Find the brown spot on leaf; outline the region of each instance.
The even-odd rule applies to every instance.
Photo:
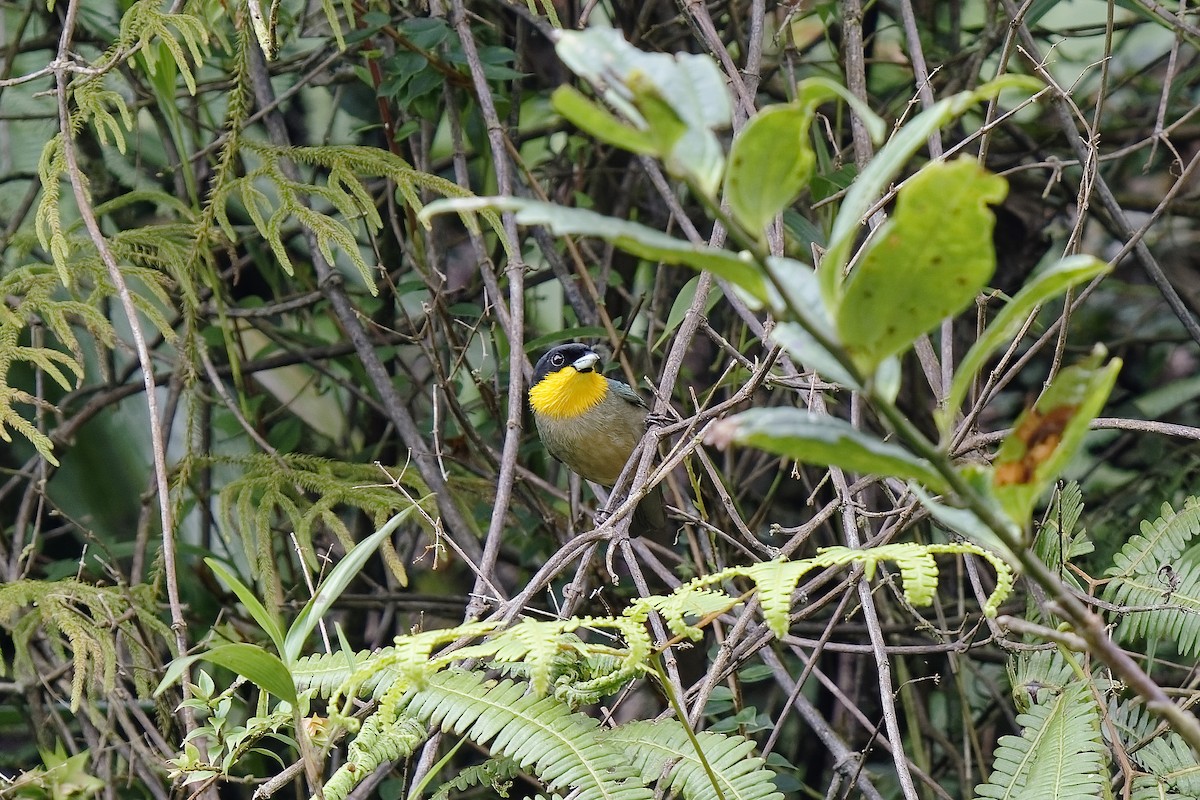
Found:
[[[998,487],[1017,484],[1024,485],[1030,483],[1038,467],[1052,457],[1060,444],[1066,427],[1079,409],[1077,405],[1061,405],[1043,413],[1035,408],[1030,409],[1013,434],[1024,446],[1024,452],[1018,459],[997,463],[993,483]]]

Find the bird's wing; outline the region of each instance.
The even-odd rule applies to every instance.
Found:
[[[623,399],[644,409],[648,409],[646,402],[639,396],[637,392],[624,382],[608,379],[610,389]]]

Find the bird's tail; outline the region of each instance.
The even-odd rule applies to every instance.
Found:
[[[662,541],[669,532],[662,485],[657,485],[640,502],[635,510],[631,524],[631,532],[652,538],[657,541]]]

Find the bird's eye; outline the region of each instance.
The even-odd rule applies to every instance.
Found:
[[[564,363],[564,357],[560,354],[556,354],[551,359],[552,363],[556,365],[560,365]]]

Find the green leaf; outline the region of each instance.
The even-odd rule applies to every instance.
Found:
[[[857,391],[863,389],[858,380],[814,337],[800,323],[790,322],[780,322],[770,331],[770,338],[794,359],[807,369],[815,371],[822,377],[849,389]]]
[[[1101,367],[1106,352],[1100,346],[1085,362],[1063,369],[1032,407],[1021,414],[997,453],[992,482],[995,496],[1010,518],[1023,527],[1029,520],[1035,502],[1058,476],[1081,446],[1091,421],[1103,407],[1111,391],[1122,363],[1115,358]]]
[[[378,548],[414,511],[421,501],[395,515],[377,531],[353,547],[333,568],[319,586],[316,593],[306,604],[288,630],[281,652],[287,664],[294,664],[304,643],[319,621],[352,581],[358,576],[366,562]]]
[[[743,412],[715,425],[705,440],[722,448],[732,443],[752,446],[807,463],[827,466],[838,466],[854,472],[915,480],[939,492],[945,491],[946,483],[929,462],[893,444],[883,442],[855,428],[845,421],[831,416],[817,415],[795,408],[762,408]]]
[[[963,92],[939,102],[916,117],[893,136],[856,178],[845,195],[832,228],[829,248],[819,267],[821,291],[829,307],[834,310],[841,304],[842,278],[857,232],[871,207],[917,151],[925,145],[929,136],[976,104],[993,98],[1008,87],[1031,92],[1041,89],[1041,82],[1032,77],[1009,74],[989,82],[970,92]]]
[[[622,121],[572,87],[564,85],[557,88],[551,96],[551,102],[554,109],[571,123],[601,141],[635,153],[646,155],[657,155],[657,150],[654,140],[648,133]]]
[[[921,170],[900,189],[895,216],[880,228],[844,286],[844,296],[836,314],[839,334],[859,368],[868,373],[889,356],[904,352],[919,335],[966,307],[991,278],[996,262],[991,237],[994,218],[987,206],[1002,201],[1007,191],[1007,182],[988,172],[971,157],[951,162],[933,162]]]
[[[480,198],[449,198],[437,200],[424,207],[418,217],[425,225],[436,214],[473,212],[487,209],[516,212],[516,223],[524,225],[544,225],[557,235],[578,235],[593,236],[611,242],[620,249],[646,259],[708,270],[734,284],[746,292],[756,305],[761,305],[769,295],[767,282],[758,267],[750,260],[730,251],[692,244],[639,224],[606,216],[582,209],[564,207],[555,204],[509,197],[484,197]]]
[[[155,691],[156,696],[180,677],[185,669],[194,662],[204,660],[226,668],[246,678],[262,689],[290,703],[294,708],[297,703],[297,694],[291,673],[280,659],[260,646],[248,643],[233,643],[219,646],[207,651],[176,659],[171,662],[161,682]]]
[[[1110,270],[1111,266],[1091,256],[1080,255],[1065,258],[1032,278],[999,313],[967,353],[958,367],[945,406],[937,412],[937,418],[943,437],[947,435],[973,379],[991,354],[1017,335],[1027,316],[1038,306],[1073,286],[1091,279]]]
[[[806,140],[813,115],[812,110],[794,103],[769,107],[751,118],[733,143],[730,151],[725,183],[725,196],[735,217],[751,233],[760,236],[776,215],[792,202],[812,177],[816,156]]]
[[[246,608],[248,613],[268,636],[279,652],[283,652],[284,634],[280,622],[255,595],[254,590],[248,587],[221,562],[210,557],[204,559],[206,564],[220,580],[230,588]]]
[[[824,78],[808,78],[796,87],[796,98],[792,103],[768,107],[751,118],[732,144],[726,176],[725,195],[736,218],[752,233],[759,235],[778,213],[789,205],[812,178],[816,158],[807,138],[817,106],[829,100],[839,98],[847,102],[865,124],[873,141],[881,139],[886,129],[883,120],[873,113],[867,105],[841,85]]]
[[[710,196],[714,194],[724,170],[724,154],[712,129],[728,126],[732,118],[732,105],[723,75],[713,60],[708,55],[645,53],[626,42],[619,31],[607,28],[594,28],[584,31],[562,31],[556,44],[556,52],[569,69],[592,84],[607,102],[646,134],[646,138],[632,137],[638,147],[652,141],[654,151],[673,175],[690,179],[699,190]],[[610,121],[606,128],[615,133]]]

